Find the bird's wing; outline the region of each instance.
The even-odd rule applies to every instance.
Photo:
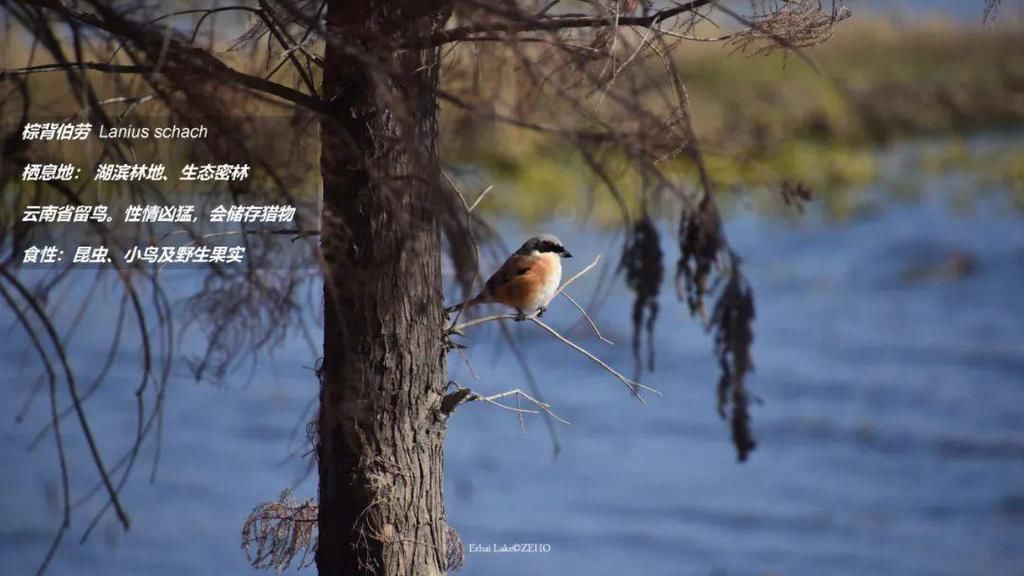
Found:
[[[513,254],[504,263],[486,282],[484,286],[477,295],[465,301],[445,309],[448,314],[478,304],[496,302],[495,297],[503,287],[508,289],[516,280],[525,279],[526,274],[531,270],[533,262],[529,257]]]
[[[505,262],[487,281],[478,299],[481,301],[487,301],[489,297],[494,295],[500,287],[513,281],[518,276],[526,275],[530,270],[532,266],[531,260],[527,257],[515,254],[512,254]]]

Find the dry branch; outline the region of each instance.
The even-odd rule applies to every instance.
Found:
[[[560,422],[567,425],[571,425],[571,423],[554,413],[550,404],[540,401],[518,388],[513,390],[486,396],[465,388],[461,388],[455,393],[460,393],[465,397],[460,403],[476,401],[484,402],[515,413],[518,415],[527,414],[536,414],[543,413]],[[509,406],[497,401],[508,397],[513,397],[525,400],[536,406],[538,410],[525,409],[520,407]]]
[[[614,345],[614,343],[603,336],[600,331],[596,323],[581,305],[571,296],[566,292],[562,291],[560,294],[571,302],[581,314],[587,322],[598,339],[610,345]]]
[[[658,11],[646,16],[567,16],[547,15],[546,10],[540,12],[535,16],[507,12],[493,5],[486,7],[495,12],[502,12],[506,16],[513,16],[513,20],[475,25],[470,25],[444,30],[428,38],[411,41],[406,47],[425,48],[455,42],[473,41],[476,35],[484,35],[498,33],[513,35],[528,32],[555,32],[576,29],[596,29],[621,26],[634,27],[651,27],[688,12],[713,4],[716,0],[691,0],[691,1]]]
[[[270,568],[279,574],[289,567],[295,558],[301,554],[298,568],[308,566],[307,557],[316,545],[316,528],[318,517],[318,506],[309,499],[300,503],[296,501],[291,491],[287,489],[280,494],[278,501],[263,503],[256,507],[246,520],[242,530],[242,546],[251,565],[255,568]]]

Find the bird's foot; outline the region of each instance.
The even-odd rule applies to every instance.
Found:
[[[514,319],[516,322],[520,322],[525,320],[529,317],[521,310],[517,310],[517,312]]]
[[[541,306],[537,308],[536,317],[541,318],[547,310],[547,306]]]

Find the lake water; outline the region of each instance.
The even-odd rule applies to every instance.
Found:
[[[954,174],[928,178],[924,200],[908,203],[883,202],[883,189],[866,190],[885,207],[844,223],[826,223],[813,214],[797,222],[761,217],[742,209],[727,221],[729,235],[744,259],[758,299],[754,372],[748,385],[765,402],[752,410],[759,447],[746,465],[737,463],[725,425],[714,412],[716,368],[709,339],[665,285],[656,333],[657,371],[644,379],[665,394],[641,407],[615,380],[532,326],[515,327],[546,397],[573,426],[557,425],[558,457],[544,422],[527,417],[525,435],[513,415],[485,405],[463,405],[451,420],[447,448],[446,513],[468,547],[534,542],[551,546],[545,554],[468,553],[462,575],[778,574],[1024,574],[1024,221],[1001,195],[984,197],[966,211],[948,199],[966,184]],[[143,575],[252,574],[239,547],[241,522],[254,506],[293,484],[300,498],[316,494],[313,479],[303,479],[302,428],[317,391],[309,348],[297,334],[287,340],[254,372],[243,370],[218,386],[192,381],[181,366],[168,392],[164,442],[156,482],[148,483],[152,446],[123,496],[134,525],[125,534],[108,514],[86,544],[77,544],[96,503],[79,508],[49,574]],[[14,420],[34,380],[34,364],[21,365],[27,341],[2,307],[0,438],[0,575],[33,574],[60,522],[59,479],[52,441],[26,450],[48,415],[45,397],[38,398],[23,423]],[[133,431],[138,341],[125,342],[114,372],[88,406],[102,446],[112,456]],[[490,329],[476,335],[468,352],[479,380],[453,355],[452,377],[485,393],[526,386],[516,361]],[[629,311],[632,297],[619,281],[597,318],[615,347],[580,338],[614,366],[631,368]],[[108,346],[106,328],[117,312],[99,293],[73,354],[85,371]],[[558,221],[545,227],[559,234],[577,258],[567,262],[570,273],[612,245],[604,234]],[[95,482],[84,443],[77,434],[68,433],[75,497]],[[560,301],[546,317],[554,327],[567,328],[577,320],[571,307]],[[572,291],[583,298],[595,288],[597,273],[582,278]],[[510,244],[533,232],[508,225],[503,232]]]

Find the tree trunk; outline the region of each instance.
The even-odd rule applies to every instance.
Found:
[[[321,123],[321,167],[324,184],[321,239],[325,284],[324,355],[321,373],[321,409],[318,423],[319,501],[319,538],[315,561],[320,575],[436,575],[445,573],[446,535],[442,490],[445,423],[439,408],[446,379],[445,351],[442,344],[443,316],[440,231],[432,198],[436,198],[439,171],[437,155],[437,50],[398,51],[395,46],[412,35],[427,35],[443,26],[449,12],[439,1],[328,0],[326,16],[329,41],[325,50],[323,96],[333,111]],[[381,64],[370,64],[352,49],[373,53]]]

